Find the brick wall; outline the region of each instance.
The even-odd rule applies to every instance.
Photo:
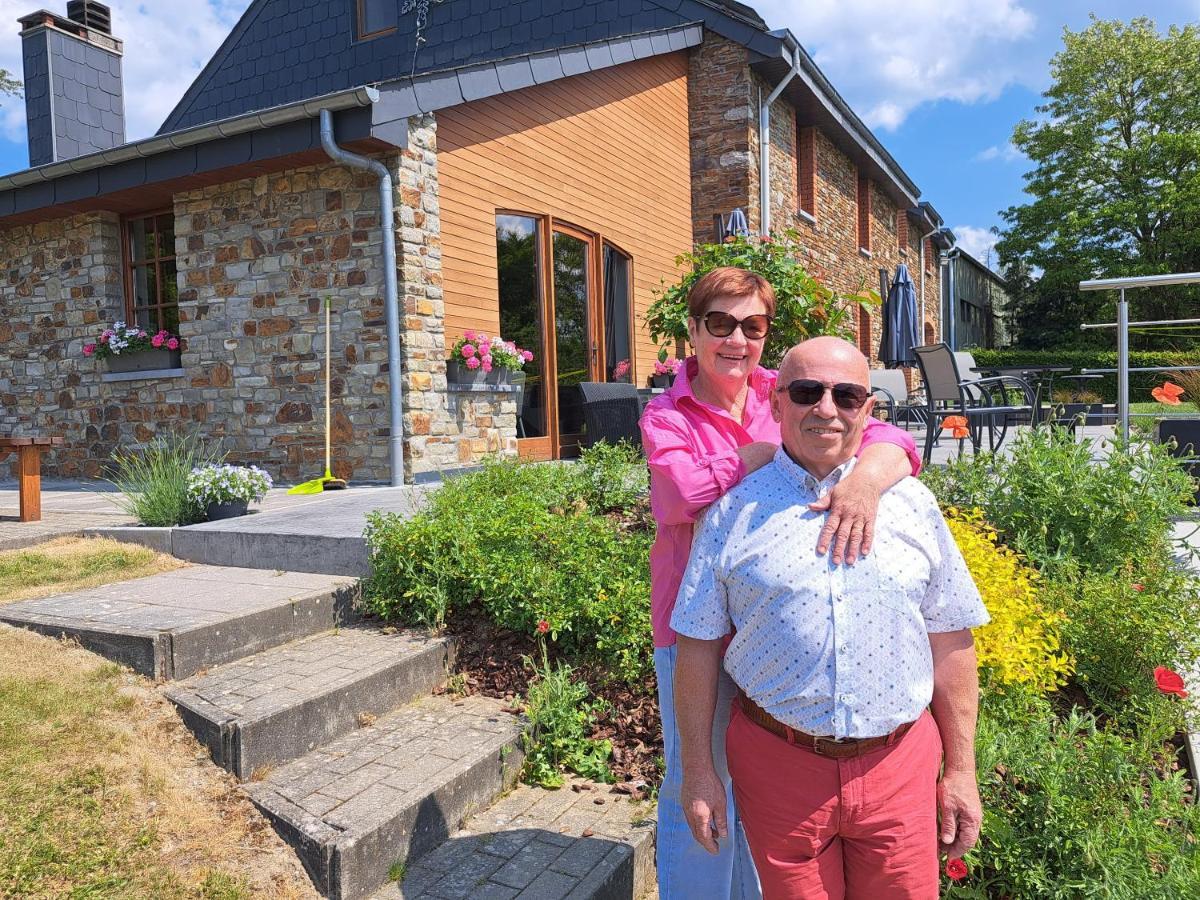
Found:
[[[773,230],[796,227],[808,251],[808,267],[827,285],[842,292],[879,288],[878,269],[887,268],[890,276],[899,262],[907,262],[915,284],[920,284],[917,237],[911,236],[905,212],[878,184],[868,181],[863,187],[869,201],[864,224],[869,236],[870,256],[859,253],[859,171],[853,162],[819,129],[797,125],[795,108],[781,99],[771,109],[771,221]],[[759,229],[758,101],[772,89],[749,69],[745,48],[708,34],[702,45],[691,51],[689,89],[693,178],[693,223],[696,242],[712,241],[712,215],[743,207],[753,232]],[[935,253],[930,255],[925,280],[926,315],[934,333],[938,332],[938,270]],[[873,354],[878,351],[878,312],[868,319],[852,318],[865,346],[869,328]],[[803,207],[812,212],[815,222],[798,214]]]

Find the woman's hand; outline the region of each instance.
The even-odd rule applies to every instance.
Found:
[[[860,556],[865,556],[871,549],[881,490],[871,479],[855,471],[840,482],[825,496],[808,506],[811,510],[822,512],[828,510],[827,521],[819,536],[817,548],[818,554],[824,555],[833,543],[832,560],[836,566],[844,560],[852,566]]]
[[[746,474],[749,474],[764,466],[772,460],[779,448],[776,444],[765,441],[757,441],[741,447],[736,451],[746,468]]]

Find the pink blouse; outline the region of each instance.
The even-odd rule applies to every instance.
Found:
[[[672,646],[677,638],[669,623],[691,546],[694,522],[706,507],[739,482],[748,473],[736,450],[755,441],[781,442],[780,428],[771,415],[769,396],[776,383],[776,372],[759,367],[752,373],[741,424],[726,411],[697,399],[689,387],[698,365],[694,357],[688,359],[672,387],[649,402],[639,422],[650,470],[652,511],[657,523],[657,537],[650,553],[652,622],[655,647]],[[906,431],[869,417],[859,452],[874,442],[893,443],[903,448],[909,457],[914,475],[920,473],[921,461],[914,440]]]

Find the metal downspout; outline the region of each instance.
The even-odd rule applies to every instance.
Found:
[[[760,233],[763,238],[769,236],[771,225],[770,196],[770,107],[799,72],[801,59],[799,46],[792,46],[793,58],[791,70],[768,96],[764,102],[760,100],[759,119],[760,159]]]
[[[380,208],[380,222],[383,240],[383,255],[385,290],[385,306],[389,369],[390,455],[391,485],[398,486],[404,485],[403,432],[403,405],[402,392],[394,215],[393,184],[389,170],[379,161],[348,152],[334,142],[332,115],[328,109],[320,109],[320,132],[322,147],[334,161],[352,168],[370,171],[379,178]]]

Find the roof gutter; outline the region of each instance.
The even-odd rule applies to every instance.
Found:
[[[377,160],[351,153],[338,146],[334,139],[332,114],[329,109],[320,109],[320,136],[323,149],[334,161],[352,168],[369,171],[378,177],[385,290],[385,309],[389,367],[390,459],[391,486],[404,485],[403,450],[403,407],[401,377],[401,360],[399,331],[393,183],[389,169]]]
[[[791,40],[786,41],[792,47],[792,66],[789,72],[772,91],[764,101],[760,101],[759,116],[759,140],[760,162],[759,166],[760,182],[760,233],[762,237],[769,237],[771,230],[770,184],[770,108],[799,72],[801,63],[801,52],[799,44]]]
[[[318,115],[323,110],[334,112],[351,108],[368,106],[379,100],[379,91],[373,87],[363,86],[275,107],[121,145],[111,149],[41,166],[0,177],[0,191],[37,184],[68,175],[80,173],[139,158],[144,158],[217,139],[265,129]]]

